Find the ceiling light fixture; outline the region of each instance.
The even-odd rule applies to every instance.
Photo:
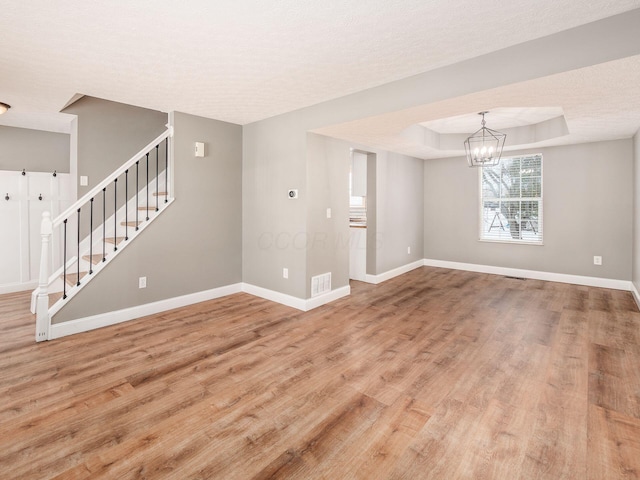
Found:
[[[10,107],[11,109],[10,105],[0,102],[0,114],[2,114],[6,112]]]
[[[469,167],[494,166],[499,164],[506,137],[507,135],[485,127],[485,117],[488,111],[478,112],[482,117],[482,127],[465,140],[464,144]]]

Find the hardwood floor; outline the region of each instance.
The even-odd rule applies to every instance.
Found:
[[[242,293],[63,339],[36,344],[28,293],[0,296],[0,479],[130,479],[153,478],[182,479],[594,479],[640,478],[640,313],[628,292],[424,267],[376,286],[352,282],[352,296],[305,313]]]

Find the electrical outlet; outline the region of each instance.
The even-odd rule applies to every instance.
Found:
[[[331,208],[327,208],[326,211],[326,218],[331,218],[332,212],[331,213]]]
[[[283,278],[287,279],[289,278],[288,275],[289,275],[288,272],[288,268],[283,268]]]
[[[594,265],[602,265],[602,256],[595,256],[594,255],[593,260]]]
[[[411,254],[411,248],[409,245],[407,248],[407,254]]]
[[[145,277],[139,277],[139,289],[146,288],[147,284],[147,278]]]

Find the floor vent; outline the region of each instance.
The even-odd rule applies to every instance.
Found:
[[[319,275],[318,275],[311,278],[311,298],[331,291],[331,272]]]
[[[505,276],[505,278],[517,280],[521,280],[523,281],[527,279],[523,277],[521,277],[509,276]]]

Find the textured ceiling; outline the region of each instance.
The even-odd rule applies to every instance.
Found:
[[[58,111],[77,93],[164,111],[175,110],[241,124],[245,124],[440,67],[640,7],[640,0],[509,0],[435,0],[381,0],[355,1],[333,0],[191,0],[183,3],[172,0],[123,0],[103,1],[69,0],[0,0],[0,100],[13,105],[11,113],[0,117],[0,124],[62,131],[70,120]]]
[[[505,147],[506,151],[524,148],[594,142],[632,137],[640,127],[640,55],[623,59],[519,83],[391,113],[318,129],[314,132],[348,140],[355,143],[398,152],[424,159],[465,155],[461,141],[458,149],[445,151],[432,148],[406,133],[416,125],[435,125],[442,133],[473,132],[479,125],[478,111],[487,109],[498,113],[494,124],[490,115],[486,117],[488,127],[493,128],[511,127],[544,120],[543,112],[563,111],[570,134],[561,137],[532,144],[518,144]]]

